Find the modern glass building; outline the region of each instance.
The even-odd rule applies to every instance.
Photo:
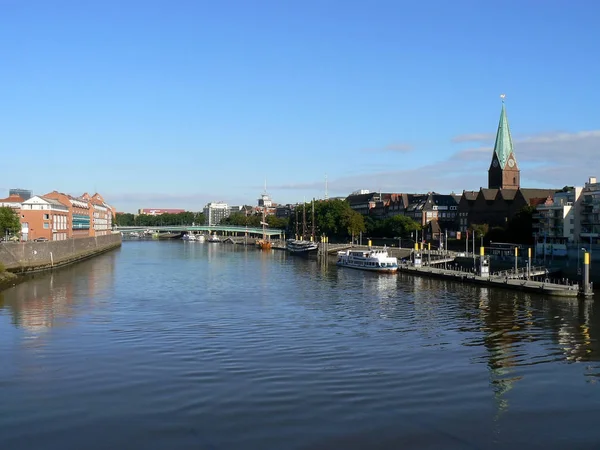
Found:
[[[17,195],[21,197],[25,201],[29,199],[33,196],[33,194],[32,190],[20,189],[21,188],[16,188],[14,189],[10,189],[9,191],[9,195]]]

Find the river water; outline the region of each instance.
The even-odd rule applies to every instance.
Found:
[[[0,449],[370,449],[597,448],[600,443],[600,352],[597,338],[600,328],[600,314],[593,302],[555,299],[408,276],[377,275],[289,256],[280,250],[267,253],[240,246],[178,242],[124,242],[121,249],[52,273],[38,276],[0,294]]]

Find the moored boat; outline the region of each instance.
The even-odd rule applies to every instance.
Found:
[[[256,241],[256,245],[262,250],[271,250],[272,246],[272,245],[271,241],[264,239],[260,239]]]
[[[364,270],[388,273],[395,273],[398,269],[397,257],[390,257],[386,248],[382,249],[356,250],[351,249],[338,252],[338,258],[336,264],[339,266]]]
[[[318,249],[318,242],[304,240],[288,239],[286,242],[286,247],[290,254],[299,255],[307,255],[316,252]]]
[[[210,235],[207,240],[209,242],[214,242],[216,243],[221,242],[221,239],[215,234],[211,235]]]

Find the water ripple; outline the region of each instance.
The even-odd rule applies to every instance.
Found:
[[[11,288],[0,296],[0,399],[0,447],[38,449],[73,448],[307,449],[330,448],[507,448],[522,445],[522,423],[526,412],[528,432],[541,447],[556,448],[564,422],[585,434],[582,447],[595,445],[600,436],[592,420],[600,405],[595,391],[600,372],[597,332],[600,318],[591,303],[558,300],[403,275],[390,277],[322,265],[315,261],[289,257],[283,252],[264,253],[232,246],[171,242],[127,242],[122,249]]]

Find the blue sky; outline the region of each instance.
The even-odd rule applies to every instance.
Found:
[[[600,64],[598,54],[600,3],[593,1],[453,1],[407,2],[397,1],[136,1],[0,0],[0,156],[5,168],[0,179],[0,195],[11,187],[31,188],[40,195],[55,189],[72,194],[97,191],[120,210],[134,211],[139,208],[166,207],[200,210],[207,201],[255,204],[265,181],[274,201],[284,203],[324,196],[326,174],[330,196],[346,195],[357,188],[398,192],[460,192],[485,186],[501,104],[499,95],[506,92],[506,106],[524,187],[580,185],[590,176],[599,175],[600,125]]]

